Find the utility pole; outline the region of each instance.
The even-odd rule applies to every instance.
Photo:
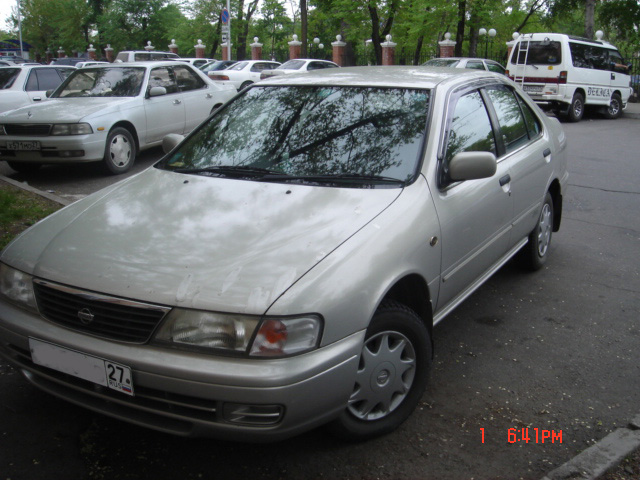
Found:
[[[20,50],[20,54],[21,58],[24,58],[23,45],[22,39],[21,22],[20,1],[21,0],[17,0],[17,11],[19,27],[19,34]]]

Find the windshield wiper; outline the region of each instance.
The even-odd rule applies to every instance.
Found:
[[[224,165],[222,166],[212,166],[200,168],[179,168],[172,171],[179,173],[194,174],[208,173],[217,174],[221,176],[237,176],[244,177],[248,176],[255,177],[262,177],[266,175],[278,175],[283,172],[256,167],[246,166],[236,166]]]
[[[392,183],[404,186],[406,182],[396,178],[377,175],[372,175],[353,173],[344,173],[346,174],[326,175],[297,175],[275,174],[266,175],[259,180],[265,181],[283,181],[298,180],[314,182],[329,183],[363,183],[367,184],[374,183]]]

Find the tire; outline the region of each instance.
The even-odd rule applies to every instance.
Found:
[[[15,171],[19,173],[28,174],[34,173],[40,169],[41,164],[37,163],[26,163],[21,162],[7,161],[7,164]]]
[[[577,92],[574,95],[568,111],[568,117],[569,121],[574,122],[579,122],[582,118],[584,114],[585,105],[584,104],[584,97],[581,93]]]
[[[623,112],[623,108],[622,99],[620,95],[616,93],[614,93],[611,98],[609,105],[604,112],[605,117],[608,119],[616,119],[622,116]]]
[[[112,129],[109,133],[105,147],[104,160],[104,166],[108,172],[115,175],[127,172],[133,165],[136,155],[136,145],[133,136],[127,129],[121,127],[117,127]]]
[[[330,430],[335,434],[347,440],[363,440],[392,432],[409,417],[418,403],[426,387],[432,360],[432,346],[428,331],[423,322],[414,311],[396,302],[384,302],[375,313],[367,331],[361,354],[353,392],[347,406],[340,416],[329,425]]]
[[[253,84],[254,83],[250,81],[247,81],[243,82],[238,90],[238,91],[242,91],[243,90],[249,86]]]
[[[554,218],[554,214],[553,201],[551,196],[548,192],[545,196],[539,217],[536,226],[529,236],[528,242],[523,248],[520,253],[522,266],[527,269],[533,271],[541,269],[546,262],[548,257],[552,234]]]

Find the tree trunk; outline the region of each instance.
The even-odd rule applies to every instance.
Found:
[[[423,44],[424,40],[424,35],[420,35],[420,36],[417,40],[413,58],[413,65],[418,65],[420,61],[420,57]]]
[[[585,37],[589,39],[594,38],[594,22],[596,0],[585,0]]]
[[[301,54],[302,58],[307,58],[308,55],[307,50],[307,38],[308,34],[307,31],[308,27],[307,10],[307,0],[300,0],[301,29],[301,36],[300,41],[302,42],[301,49]]]
[[[458,23],[456,37],[455,56],[460,57],[462,56],[462,46],[464,39],[465,26],[466,14],[466,0],[459,0],[458,7]]]

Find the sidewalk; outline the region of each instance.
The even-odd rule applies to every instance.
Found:
[[[621,118],[629,118],[640,119],[640,103],[634,103],[628,102],[627,107],[624,111],[623,117]]]

